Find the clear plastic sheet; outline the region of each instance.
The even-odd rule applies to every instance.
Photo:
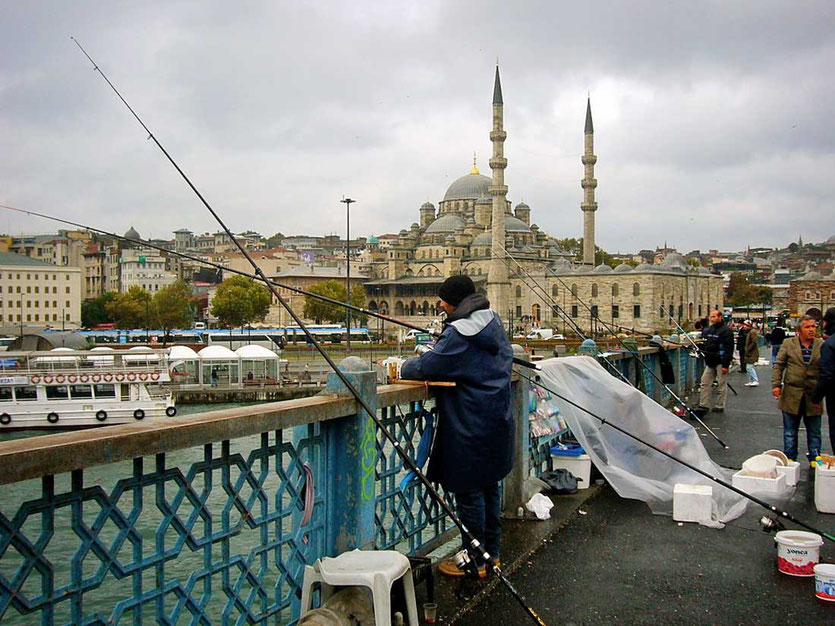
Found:
[[[690,424],[673,414],[644,394],[609,373],[593,358],[585,356],[549,359],[540,363],[542,384],[598,416],[672,456],[730,484],[733,474],[713,462],[704,447],[698,433]],[[678,483],[709,486],[713,488],[712,520],[704,525],[719,527],[743,514],[749,501],[744,497],[622,433],[563,400],[555,397],[561,415],[596,466],[620,496],[646,502],[655,514],[672,514],[674,485]],[[751,494],[764,498],[764,494]]]

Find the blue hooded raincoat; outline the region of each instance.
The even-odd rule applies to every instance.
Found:
[[[489,309],[489,303],[482,294],[472,294],[463,300],[449,319],[433,350],[406,361],[401,367],[401,377],[407,379],[443,381],[453,381],[457,383],[455,388],[436,388],[436,397],[439,413],[436,438],[427,473],[429,480],[440,483],[446,490],[454,492],[468,491],[496,483],[509,473],[513,460],[513,425],[510,378],[512,365],[512,350],[498,315]]]

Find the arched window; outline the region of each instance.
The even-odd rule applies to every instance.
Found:
[[[423,315],[427,315],[429,312],[429,305],[428,301],[423,301],[421,308]]]
[[[516,298],[521,298],[522,296],[522,291],[521,286],[519,286],[517,285],[515,289]]]
[[[573,297],[577,297],[578,293],[578,288],[576,283],[573,283],[571,287],[571,294]]]
[[[376,301],[372,300],[370,302],[369,300],[368,306],[369,310],[376,311],[377,309],[377,305]]]
[[[616,298],[619,294],[619,286],[617,283],[613,283],[611,287],[611,295]]]
[[[640,296],[640,287],[639,283],[635,282],[637,283],[633,283],[633,296]]]
[[[593,283],[591,287],[591,296],[594,297],[598,297],[598,287],[597,283]]]
[[[395,315],[398,316],[402,316],[404,313],[404,309],[403,305],[401,301],[397,301],[395,305]]]
[[[412,316],[416,315],[416,313],[417,307],[415,301],[411,301],[408,308],[408,314]]]
[[[541,319],[541,309],[539,304],[533,304],[532,307],[532,316],[538,325]]]
[[[418,277],[423,277],[424,275],[424,270],[425,269],[421,268],[418,273]]]
[[[553,285],[552,287],[551,294],[554,298],[558,297],[558,287],[557,285]]]
[[[805,293],[805,299],[807,300],[811,300],[812,298],[811,292],[810,290],[806,290]]]

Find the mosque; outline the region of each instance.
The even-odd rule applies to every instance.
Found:
[[[594,266],[594,228],[596,211],[594,167],[597,158],[593,153],[594,134],[590,98],[587,102],[585,122],[581,211],[583,215],[583,262],[573,262],[574,254],[561,249],[556,240],[531,222],[531,207],[521,201],[512,208],[504,178],[507,161],[503,154],[503,145],[507,135],[503,127],[503,96],[498,66],[493,89],[490,177],[481,174],[474,159],[472,171],[451,183],[437,208],[429,201],[419,207],[419,220],[400,232],[397,240],[383,250],[376,238],[370,238],[360,263],[360,271],[369,278],[365,285],[369,308],[422,325],[441,313],[437,290],[445,278],[455,274],[468,274],[478,287],[485,290],[493,308],[513,328],[549,327],[570,330],[578,326],[585,335],[605,330],[604,323],[651,333],[674,326],[665,312],[670,311],[683,326],[722,306],[723,279],[704,268],[690,268],[679,254],[669,254],[661,265]]]

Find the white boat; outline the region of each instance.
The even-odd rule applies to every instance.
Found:
[[[139,422],[143,420],[176,415],[171,389],[166,350],[145,349],[122,351],[111,350],[75,351],[63,347],[47,352],[4,352],[0,358],[0,430],[85,428]]]

